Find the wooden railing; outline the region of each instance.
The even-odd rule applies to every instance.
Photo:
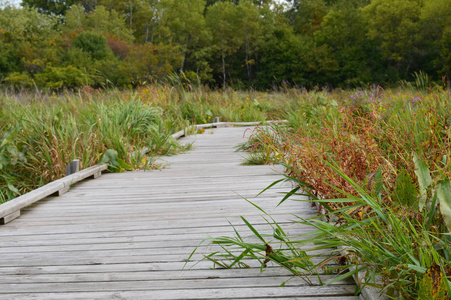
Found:
[[[2,225],[11,221],[20,216],[20,210],[25,207],[51,195],[61,195],[67,192],[73,184],[90,177],[97,178],[101,175],[101,172],[107,169],[108,165],[96,165],[70,175],[47,184],[39,188],[0,205],[0,224]]]

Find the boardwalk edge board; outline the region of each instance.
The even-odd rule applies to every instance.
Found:
[[[11,221],[20,216],[20,210],[25,207],[45,198],[51,195],[61,195],[68,191],[72,185],[89,177],[98,178],[101,174],[101,172],[106,170],[109,166],[105,165],[95,165],[70,175],[47,184],[37,189],[13,199],[0,205],[0,225],[3,225]]]

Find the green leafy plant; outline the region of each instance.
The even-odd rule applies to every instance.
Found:
[[[334,260],[346,261],[346,265],[330,266],[329,270],[336,274],[336,278],[326,283],[328,284],[354,276],[360,286],[378,286],[384,294],[393,299],[415,299],[422,288],[420,283],[428,268],[437,264],[442,271],[451,267],[448,257],[450,248],[448,237],[441,232],[436,232],[430,222],[423,222],[411,217],[409,213],[392,208],[381,200],[384,193],[390,193],[382,184],[373,195],[368,193],[348,176],[334,163],[330,163],[330,167],[357,190],[358,196],[347,194],[349,198],[331,199],[295,200],[302,201],[315,201],[325,208],[327,217],[334,217],[340,222],[336,223],[324,221],[321,216],[308,219],[299,218],[298,224],[312,226],[312,232],[291,238],[283,234],[283,230],[269,215],[254,204],[256,208],[263,212],[268,223],[274,230],[271,242],[273,246],[268,250],[269,241],[244,219],[243,220],[253,233],[251,240],[257,238],[261,243],[248,242],[235,230],[235,238],[223,237],[209,239],[211,243],[220,245],[224,250],[204,256],[221,267],[246,266],[245,259],[257,259],[263,268],[267,262],[271,261],[289,270],[296,276],[319,275],[323,266]],[[300,196],[299,187],[289,193],[279,204],[295,196]],[[313,252],[326,249],[332,249],[330,256],[322,257]],[[328,203],[354,203],[339,209],[333,209]],[[425,219],[435,218],[433,210],[425,209]],[[447,291],[440,290],[441,294],[449,292],[450,282],[443,277]],[[297,180],[287,175],[286,180]],[[243,252],[235,254],[239,247]]]

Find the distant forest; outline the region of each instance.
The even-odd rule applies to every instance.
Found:
[[[417,76],[427,76],[437,82],[449,80],[451,72],[451,0],[290,0],[285,1],[263,0],[238,0],[232,1],[206,0],[23,0],[20,7],[3,3],[0,9],[0,85],[30,88],[40,87],[50,90],[75,89],[82,86],[128,88],[176,78],[193,84],[200,83],[215,87],[231,86],[236,89],[270,89],[276,87],[297,87],[314,88],[331,87],[352,88],[371,84],[396,85],[402,80],[411,81]]]

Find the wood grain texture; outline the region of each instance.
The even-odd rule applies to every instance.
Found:
[[[289,184],[279,184],[256,198],[257,194],[280,177],[281,166],[242,166],[244,153],[235,152],[235,146],[245,141],[254,128],[209,128],[205,134],[186,137],[180,141],[194,144],[194,150],[182,155],[158,159],[166,167],[160,171],[143,171],[101,175],[99,179],[81,182],[59,197],[48,197],[21,210],[22,216],[0,228],[0,299],[118,299],[248,299],[357,300],[354,281],[342,280],[328,286],[321,286],[318,277],[311,276],[311,286],[299,278],[293,278],[288,271],[271,264],[262,272],[257,261],[246,260],[251,269],[215,269],[210,261],[199,261],[204,255],[220,249],[215,245],[200,242],[212,237],[235,235],[230,223],[244,236],[252,236],[251,232],[240,217],[244,216],[260,232],[272,235],[272,228],[262,216],[261,212],[243,198],[250,200],[269,212],[290,235],[301,235],[313,231],[308,226],[293,222],[295,215],[307,218],[316,215],[316,210],[307,202],[289,201],[276,208],[283,195],[293,187]],[[316,262],[331,254],[331,249],[316,250]],[[60,186],[50,185],[53,194],[70,184],[62,182]],[[326,282],[336,277],[321,271],[321,281]],[[277,241],[270,236],[265,238],[275,247]],[[199,245],[198,252],[188,261],[189,255]],[[250,238],[252,242],[258,243],[258,239]]]

